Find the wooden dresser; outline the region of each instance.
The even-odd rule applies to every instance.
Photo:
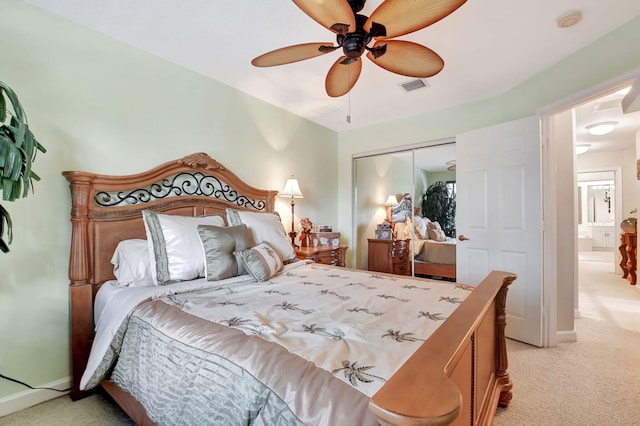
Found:
[[[620,266],[623,272],[623,277],[629,280],[631,285],[636,285],[637,279],[637,233],[621,233],[621,245],[618,247],[621,254],[621,261]]]
[[[410,247],[411,239],[399,240],[368,239],[368,270],[370,271],[390,273],[400,275],[411,275],[411,270]]]
[[[343,245],[338,246],[327,246],[305,247],[296,248],[296,255],[299,260],[312,260],[317,263],[326,264],[343,267],[345,266],[346,251],[349,246]]]

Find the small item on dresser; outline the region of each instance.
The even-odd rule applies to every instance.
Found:
[[[308,217],[303,217],[300,221],[301,230],[299,235],[299,239],[300,247],[305,247],[313,245],[312,235],[312,231],[313,225],[311,221]]]
[[[393,230],[390,223],[386,221],[382,223],[377,225],[377,229],[375,231],[375,235],[376,239],[392,240],[393,236]]]
[[[340,232],[316,232],[312,233],[310,237],[314,247],[336,247],[340,245]]]

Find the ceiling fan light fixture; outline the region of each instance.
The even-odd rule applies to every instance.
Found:
[[[588,151],[590,147],[590,144],[577,144],[576,147],[576,154],[579,155],[584,153]]]
[[[585,127],[591,135],[599,136],[607,134],[613,131],[613,130],[618,123],[617,121],[611,121],[607,122],[602,122],[593,124]]]
[[[268,67],[288,64],[317,57],[341,49],[343,55],[330,69],[325,80],[325,90],[330,97],[338,97],[350,92],[358,80],[361,69],[362,57],[365,56],[376,65],[395,74],[422,79],[438,74],[444,68],[444,60],[434,51],[420,44],[395,38],[420,30],[448,16],[464,4],[467,0],[440,0],[433,2],[409,0],[398,0],[383,2],[374,9],[369,16],[358,13],[364,7],[366,0],[293,0],[294,4],[315,21],[332,32],[336,36],[335,43],[308,43],[293,45],[277,49],[258,56],[251,61],[252,65],[259,67]],[[420,82],[420,87],[426,87],[425,82]],[[373,46],[368,45],[375,39]]]

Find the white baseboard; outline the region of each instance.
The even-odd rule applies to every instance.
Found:
[[[0,399],[0,417],[22,410],[41,403],[69,393],[70,392],[58,392],[50,390],[35,389],[35,390],[30,389],[23,392],[17,393]],[[71,387],[70,377],[68,377],[40,386],[50,388],[63,390]]]
[[[577,340],[577,334],[575,330],[568,330],[566,331],[557,331],[556,336],[556,343],[565,343],[576,342]]]

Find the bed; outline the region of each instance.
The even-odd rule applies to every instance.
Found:
[[[456,242],[455,238],[447,237],[442,230],[439,223],[431,221],[427,218],[422,217],[418,215],[414,215],[412,220],[408,215],[404,217],[402,222],[395,223],[394,226],[397,234],[402,234],[404,238],[412,238],[412,253],[414,269],[414,274],[418,276],[432,278],[442,278],[453,281],[456,281]]]
[[[71,399],[78,400],[94,391],[91,381],[104,389],[137,424],[171,423],[168,419],[187,421],[204,409],[214,411],[199,418],[214,424],[223,424],[211,415],[233,416],[242,411],[257,423],[304,424],[492,424],[497,407],[510,404],[512,384],[509,375],[504,331],[507,288],[516,278],[508,272],[494,271],[477,287],[344,269],[301,261],[282,266],[282,272],[269,274],[264,281],[255,275],[253,257],[245,258],[245,253],[255,254],[256,247],[244,247],[240,250],[252,274],[209,280],[219,270],[207,264],[209,251],[204,241],[206,279],[165,281],[167,286],[122,287],[114,275],[113,254],[123,241],[145,240],[149,244],[150,217],[158,216],[168,221],[230,216],[230,210],[245,218],[273,212],[277,192],[253,188],[205,153],[196,153],[136,175],[110,176],[77,171],[63,172],[71,188],[70,308],[72,381]],[[195,306],[239,306],[243,314],[259,300],[295,293],[297,300],[279,303],[279,310],[268,304],[267,311],[294,310],[296,315],[328,315],[329,308],[313,309],[303,304],[321,294],[337,301],[372,300],[374,304],[390,300],[403,309],[413,303],[422,303],[423,294],[439,294],[442,309],[418,314],[424,324],[439,323],[428,336],[402,332],[393,326],[384,333],[385,340],[402,349],[386,351],[395,364],[380,362],[381,371],[337,353],[331,358],[342,362],[337,367],[326,359],[309,361],[295,348],[263,338],[288,320],[277,317],[273,326],[234,316],[225,323],[206,317],[219,315]],[[350,342],[352,330],[375,323],[382,314],[364,307],[351,307],[348,314],[365,318],[346,326],[321,326],[326,317],[300,320],[306,335],[325,346],[332,342]],[[104,352],[113,354],[107,364],[98,347],[102,346],[108,304],[125,311],[122,321],[110,325],[117,330]],[[192,398],[183,399],[168,417],[158,408],[175,398],[174,383],[184,381]],[[167,380],[163,389],[144,388],[152,375]],[[259,395],[257,408],[249,409],[241,404],[248,395]],[[210,373],[186,380],[195,365]],[[233,232],[203,224],[197,231]],[[354,340],[362,341],[362,347],[379,347],[377,342]],[[241,229],[247,222],[226,225]],[[169,369],[159,369],[162,363],[169,363]],[[153,267],[160,271],[163,261]],[[181,355],[165,352],[176,349]]]
[[[416,236],[414,240],[414,274],[422,276],[447,278],[455,281],[456,277],[456,241],[452,238],[448,238],[444,241],[437,241],[430,239],[421,239]]]

